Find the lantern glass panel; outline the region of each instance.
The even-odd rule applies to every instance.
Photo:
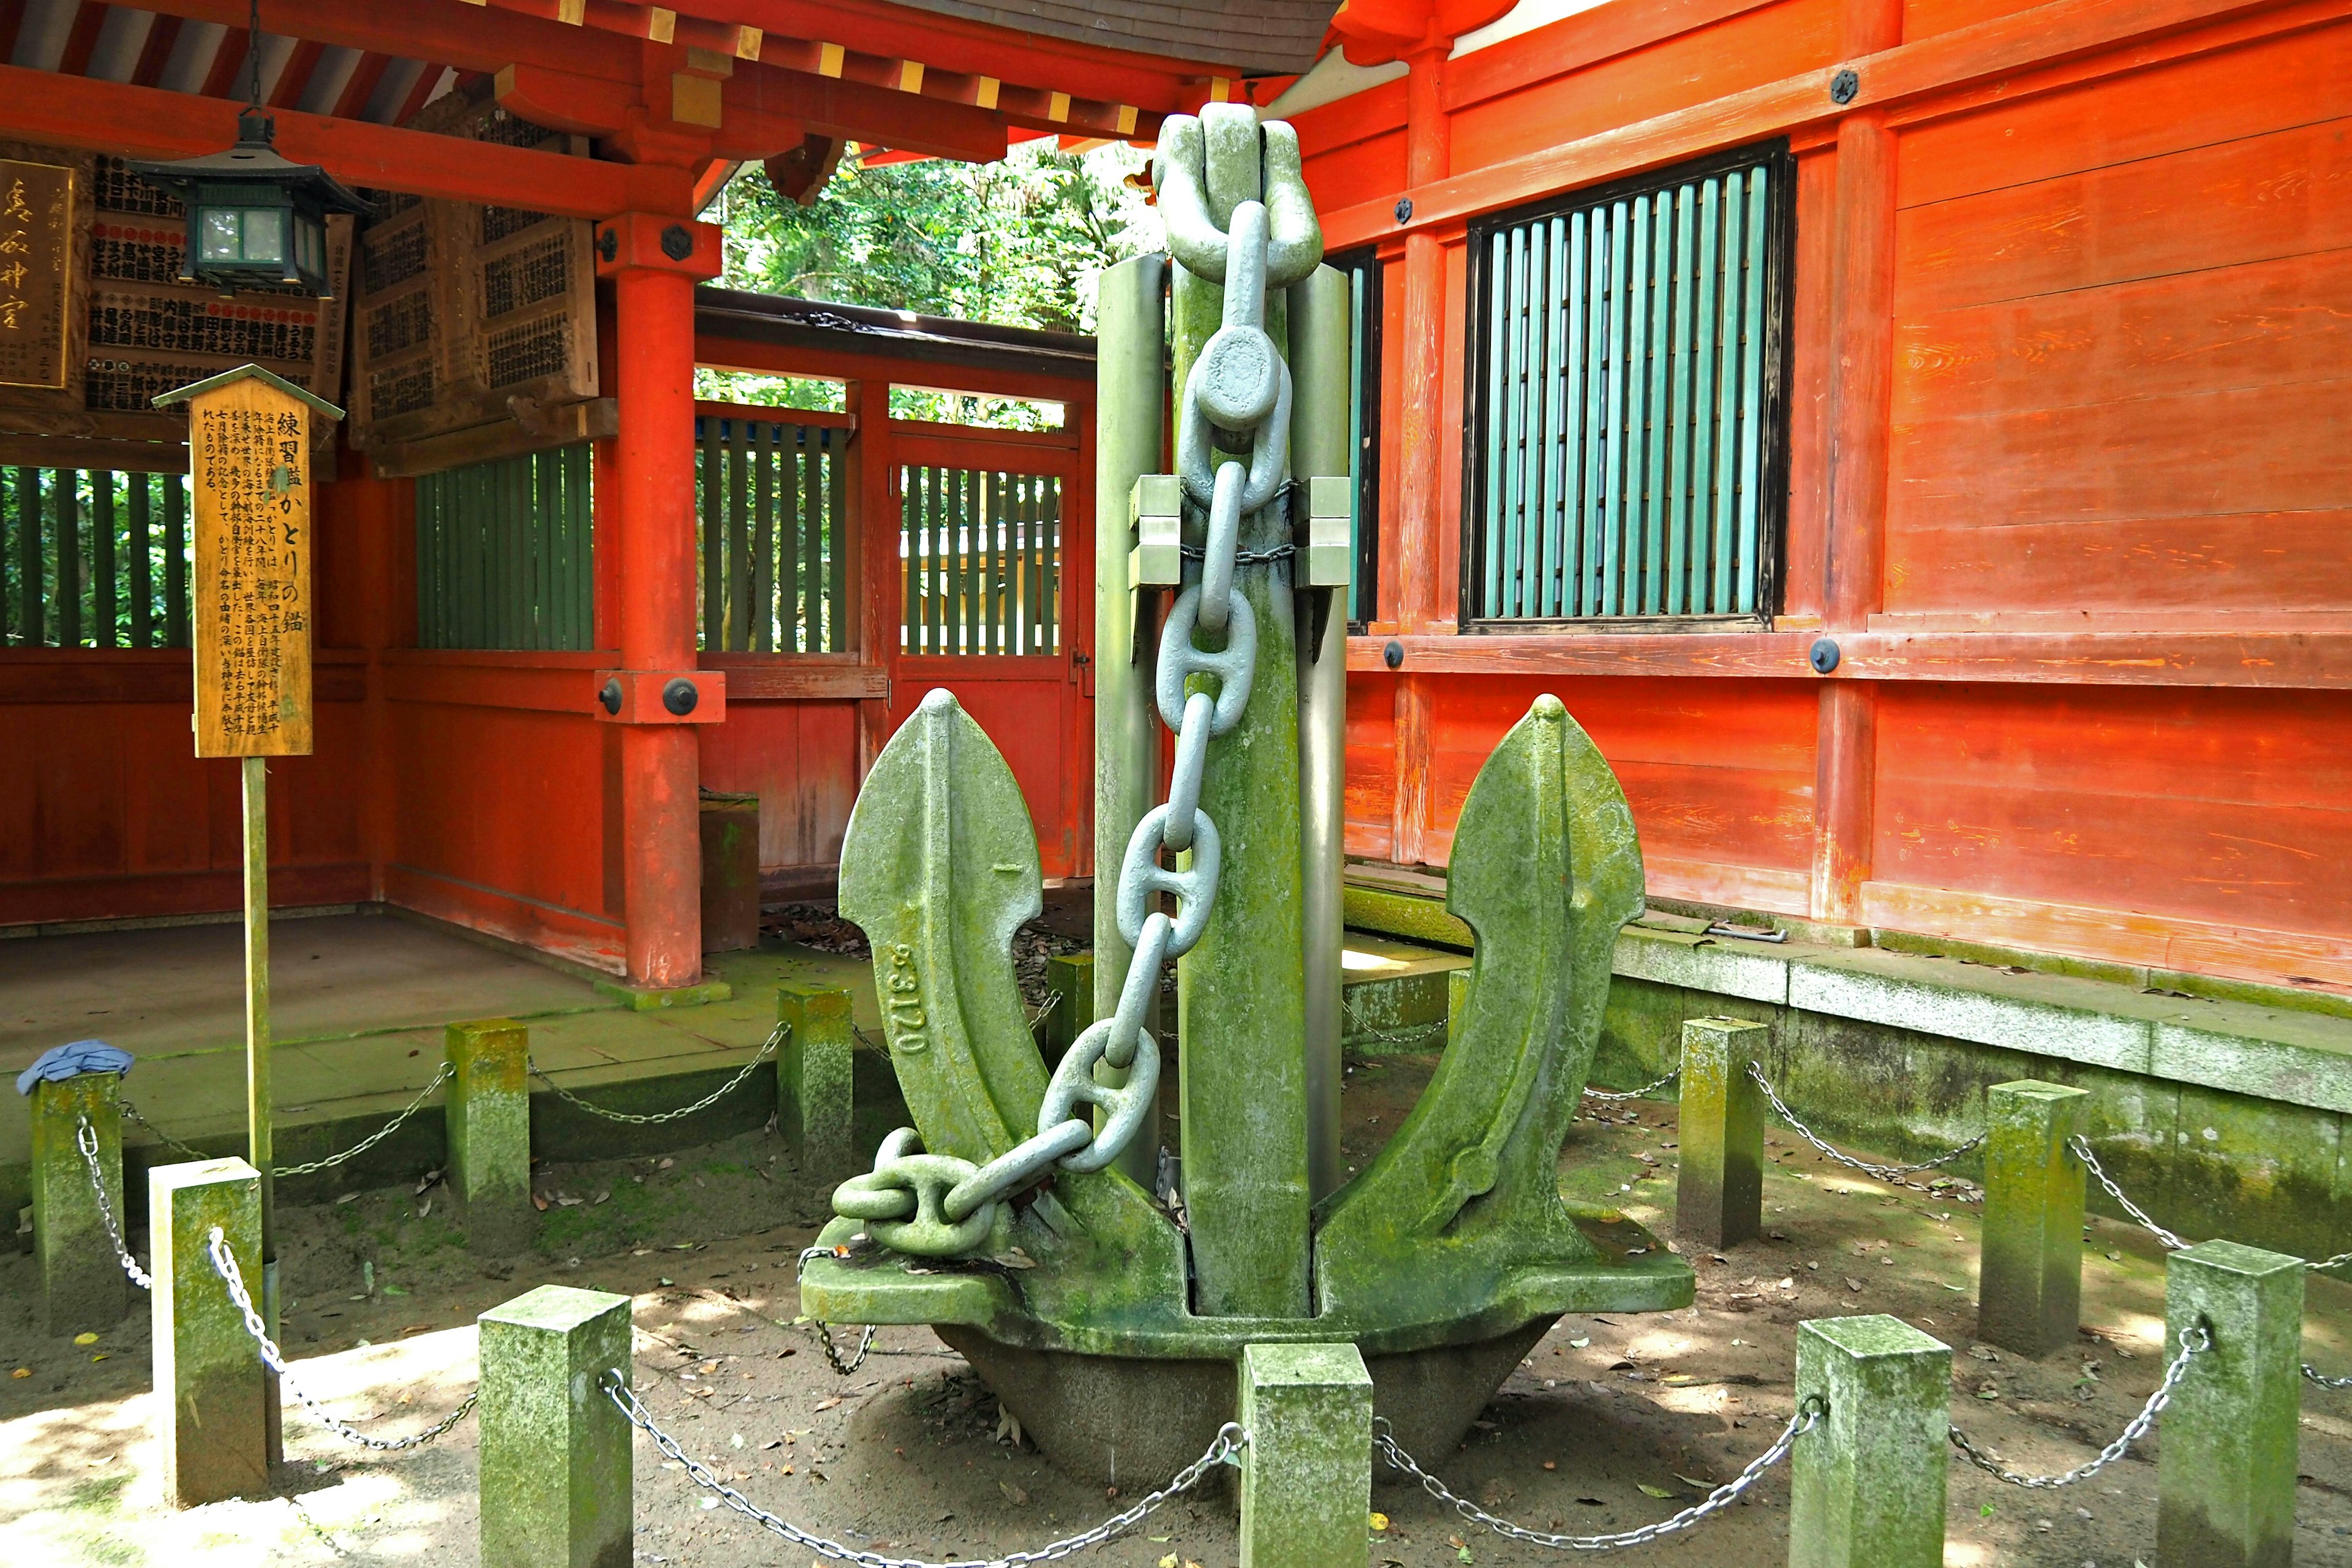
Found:
[[[205,208],[201,213],[201,256],[205,262],[234,262],[241,258],[241,227],[238,212],[233,209]]]
[[[286,257],[286,212],[274,208],[248,208],[243,214],[243,260],[254,263],[280,263]]]

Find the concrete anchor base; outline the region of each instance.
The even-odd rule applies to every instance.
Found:
[[[1128,1489],[1158,1487],[1204,1450],[1222,1425],[1237,1418],[1236,1356],[1193,1360],[1103,1356],[1004,1345],[967,1325],[935,1324],[940,1338],[967,1359],[1056,1468],[1074,1478]],[[1549,1315],[1490,1340],[1363,1358],[1373,1381],[1374,1413],[1388,1419],[1402,1447],[1430,1463],[1451,1452],[1519,1362],[1558,1320]]]

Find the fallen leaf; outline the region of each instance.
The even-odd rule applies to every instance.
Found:
[[[845,1402],[843,1396],[836,1395],[828,1397],[817,1403],[814,1409],[820,1413],[836,1407]]]
[[[334,1200],[337,1205],[346,1205],[355,1202],[362,1195],[357,1192],[343,1194]]]
[[[1588,1348],[1591,1342],[1590,1336],[1584,1336],[1572,1339],[1568,1342],[1569,1345],[1572,1348],[1580,1349]]]
[[[1705,1490],[1711,1490],[1716,1483],[1693,1478],[1677,1472],[1675,1478],[1689,1486]]]
[[[560,1206],[583,1206],[588,1200],[578,1196],[563,1195],[555,1200]]]
[[[1863,1290],[1863,1282],[1849,1276],[1844,1281],[1847,1289],[1854,1293]]]
[[[1375,1510],[1370,1512],[1368,1517],[1369,1528],[1375,1532],[1386,1531],[1390,1526],[1390,1519],[1385,1513]]]
[[[1553,1471],[1557,1469],[1557,1462],[1548,1459],[1542,1462],[1542,1468],[1548,1471]]]
[[[75,1336],[72,1342],[79,1346],[85,1346],[98,1342],[100,1336],[95,1332],[86,1331]]]
[[[1180,1561],[1177,1555],[1172,1552],[1162,1556],[1158,1562],[1157,1568],[1180,1568]]]
[[[999,1481],[1000,1489],[1008,1500],[1015,1506],[1025,1506],[1029,1500],[1029,1495],[1025,1489],[1010,1482]]]
[[[1637,1483],[1638,1489],[1646,1495],[1658,1499],[1671,1499],[1675,1495],[1671,1489],[1657,1487],[1648,1483]]]
[[[531,1201],[535,1209],[541,1212],[544,1212],[551,1206],[545,1196],[534,1191],[531,1197]]]
[[[676,1282],[668,1277],[657,1277],[657,1284],[664,1287],[673,1286]]]
[[[782,1447],[782,1440],[779,1438],[771,1440],[761,1445],[762,1450],[772,1450]]]

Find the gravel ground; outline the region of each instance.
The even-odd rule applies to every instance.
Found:
[[[394,1435],[430,1424],[474,1383],[472,1316],[540,1282],[624,1291],[636,1303],[636,1384],[656,1419],[761,1504],[857,1549],[934,1558],[1025,1548],[1080,1529],[1134,1500],[1063,1479],[1003,1429],[995,1398],[925,1330],[887,1330],[854,1375],[836,1376],[795,1314],[793,1260],[816,1213],[772,1136],[757,1134],[657,1159],[547,1169],[541,1246],[523,1259],[485,1263],[465,1253],[443,1189],[388,1189],[286,1215],[287,1333],[307,1382],[341,1415]],[[2161,1259],[2136,1231],[2095,1221],[2086,1260],[2086,1335],[2038,1363],[1972,1343],[1975,1214],[1950,1195],[1885,1187],[1823,1163],[1775,1130],[1765,1239],[1693,1259],[1701,1278],[1696,1307],[1667,1315],[1562,1319],[1503,1389],[1462,1449],[1420,1458],[1461,1493],[1538,1529],[1612,1531],[1665,1517],[1761,1450],[1789,1415],[1796,1325],[1803,1318],[1890,1311],[1955,1344],[1954,1418],[2014,1464],[2051,1471],[2083,1462],[2138,1408],[2160,1373]],[[173,1513],[157,1506],[148,1422],[146,1303],[89,1346],[38,1335],[30,1321],[31,1259],[0,1258],[0,1361],[26,1373],[0,1383],[0,1564],[475,1564],[474,1424],[421,1452],[381,1457],[341,1444],[297,1409],[287,1415],[289,1460],[277,1497]],[[2140,1453],[2065,1492],[2024,1492],[1955,1465],[1946,1562],[1952,1568],[2193,1568],[2153,1561],[2155,1466]],[[1637,1102],[1576,1123],[1562,1159],[1563,1187],[1654,1225],[1670,1221],[1675,1144],[1673,1105]],[[720,1508],[639,1440],[636,1562],[739,1568],[806,1559]],[[2352,1565],[2352,1394],[2305,1390],[2297,1562]],[[1368,1568],[1555,1563],[1559,1555],[1475,1531],[1417,1490],[1383,1479],[1372,1500],[1386,1526],[1368,1540]],[[1130,1536],[1080,1560],[1128,1567],[1230,1568],[1236,1555],[1229,1489],[1172,1501]],[[1785,1560],[1786,1470],[1698,1531],[1646,1546],[1629,1561],[1696,1568]],[[1434,1058],[1390,1058],[1349,1075],[1347,1158],[1366,1160],[1418,1095]],[[2352,1371],[2352,1294],[2315,1279],[2305,1351],[2326,1371]]]

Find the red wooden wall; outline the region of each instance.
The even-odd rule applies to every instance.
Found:
[[[1997,0],[1621,0],[1422,72],[1299,117],[1309,179],[1334,245],[1378,244],[1386,269],[1381,606],[1350,654],[1349,849],[1362,856],[1443,863],[1462,795],[1486,752],[1540,690],[1559,693],[1615,764],[1642,827],[1653,892],[1693,900],[2291,984],[2352,988],[2352,25],[2347,5],[2067,0],[2031,9]],[[1756,633],[1456,635],[1465,226],[1478,214],[1778,135],[1799,154],[1790,508],[1780,616]],[[1406,385],[1411,246],[1441,249],[1440,385]],[[1397,431],[1434,423],[1445,433],[1432,485],[1406,474]],[[1834,677],[1816,678],[1804,655],[1826,633],[1845,654]],[[1826,90],[1838,66],[1855,68],[1862,90],[1843,108]],[[1417,184],[1406,177],[1413,139],[1438,161]]]

